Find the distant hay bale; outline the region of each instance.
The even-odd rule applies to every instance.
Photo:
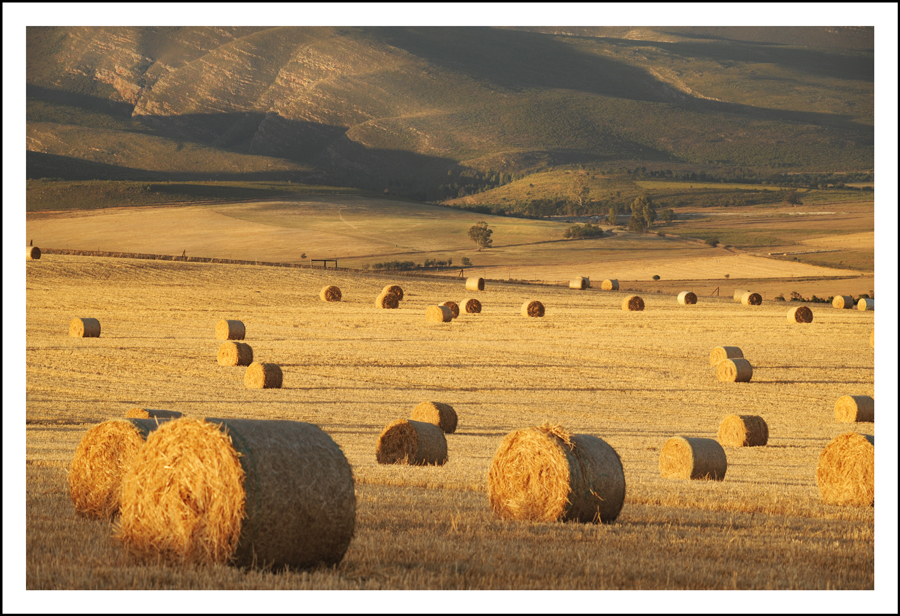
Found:
[[[69,335],[72,337],[99,337],[101,332],[101,327],[99,321],[94,318],[75,318],[70,322]]]
[[[626,297],[623,301],[622,306],[622,311],[643,311],[645,306],[643,300],[640,296],[634,295]]]
[[[662,477],[668,478],[691,479],[711,479],[720,481],[724,479],[727,469],[727,457],[723,448],[716,440],[707,438],[675,436],[669,439],[664,445],[660,453],[659,466]]]
[[[391,292],[383,292],[377,296],[375,302],[375,307],[382,309],[396,309],[399,305],[399,300],[397,295]]]
[[[397,296],[398,302],[403,300],[404,294],[403,289],[398,285],[386,285],[382,290],[382,294],[391,293]]]
[[[810,308],[806,306],[799,306],[789,309],[786,319],[792,323],[811,323],[813,319],[813,314]]]
[[[448,459],[447,442],[442,429],[436,425],[428,422],[401,419],[391,423],[384,429],[379,438],[376,449],[376,459],[379,464],[438,465],[444,465]]]
[[[834,308],[841,309],[852,309],[854,306],[854,300],[852,296],[846,295],[838,295],[833,298],[832,304]]]
[[[221,340],[244,340],[246,333],[246,328],[242,321],[238,320],[221,320],[217,323],[216,330],[216,339]]]
[[[614,280],[606,279],[601,284],[601,289],[606,291],[611,290],[619,290],[619,285],[618,280]]]
[[[323,288],[320,292],[319,296],[322,301],[333,302],[340,302],[342,299],[342,294],[340,288],[336,286],[331,285]]]
[[[741,302],[741,301],[743,297],[747,292],[746,290],[740,289],[736,289],[734,292],[733,299],[737,302]]]
[[[741,358],[733,358],[724,360],[718,363],[716,369],[716,375],[719,381],[726,382],[750,382],[753,372],[752,367],[748,360]]]
[[[460,302],[460,311],[466,313],[473,314],[480,313],[482,309],[482,306],[479,300],[472,298],[466,298]]]
[[[439,305],[448,307],[451,311],[453,318],[458,318],[460,310],[459,306],[456,302],[450,301],[446,301]]]
[[[225,341],[219,348],[217,354],[217,360],[219,365],[226,366],[250,366],[253,362],[253,351],[251,346],[245,343],[232,341]]]
[[[623,467],[619,456],[611,446],[598,437],[582,434],[570,435],[561,426],[546,424],[540,426],[516,430],[505,437],[495,454],[488,475],[488,488],[491,508],[499,518],[541,522],[564,521],[578,521],[584,523],[611,522],[617,518],[624,503],[626,487]]]
[[[718,440],[721,445],[731,447],[742,447],[765,446],[768,440],[769,433],[767,424],[762,417],[753,415],[732,415],[725,416],[721,423],[718,432]]]
[[[450,434],[456,431],[458,423],[458,417],[453,407],[448,404],[439,402],[425,401],[418,404],[413,410],[411,417],[412,420],[429,423],[439,426],[444,433]]]
[[[466,279],[466,291],[483,291],[484,289],[485,282],[483,278],[475,277],[471,277]]]
[[[758,293],[752,292],[748,292],[743,295],[741,299],[741,304],[749,306],[754,306],[761,305],[762,301],[762,296]]]
[[[32,246],[27,247],[26,260],[39,260],[41,257],[41,252],[39,248]]]
[[[867,506],[874,506],[874,436],[857,434],[853,431],[837,437],[828,444],[820,454],[816,470],[816,478],[821,497],[826,504]]]
[[[127,410],[125,417],[128,418],[161,419],[176,419],[182,417],[182,413],[177,411],[150,409],[137,407]]]
[[[861,311],[874,311],[874,298],[861,298],[857,303],[857,309]]]
[[[864,395],[846,395],[841,397],[836,401],[835,408],[835,421],[846,423],[863,422],[874,422],[874,398]]]
[[[80,514],[89,517],[110,519],[119,511],[122,479],[143,445],[148,435],[168,419],[139,419],[134,418],[106,421],[94,426],[84,435],[76,449],[68,475],[69,494],[76,511]]]
[[[727,359],[743,358],[742,350],[738,347],[734,346],[721,346],[713,349],[710,355],[710,365],[716,366],[721,362]]]
[[[533,317],[543,317],[545,313],[545,309],[542,303],[536,300],[533,300],[524,302],[521,308],[521,312],[522,316]]]
[[[696,294],[690,291],[684,291],[678,294],[677,300],[679,304],[684,305],[695,305],[697,302],[697,298]]]
[[[426,320],[429,322],[438,322],[443,323],[452,321],[453,317],[452,311],[448,306],[432,305],[426,309]]]
[[[255,362],[250,364],[245,373],[244,383],[246,388],[257,388],[261,389],[270,388],[282,388],[283,374],[279,365],[272,363],[267,363]]]
[[[577,277],[569,281],[569,289],[586,290],[589,286],[589,279],[584,277]]]
[[[338,564],[342,560],[354,533],[356,505],[352,470],[339,446],[323,431],[310,423],[280,420],[210,419],[181,419],[167,423],[150,436],[123,482],[121,516],[117,537],[131,554],[150,560],[178,564],[226,564],[276,570]]]

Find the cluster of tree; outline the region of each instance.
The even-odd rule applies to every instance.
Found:
[[[417,267],[421,267],[421,265],[417,265],[412,261],[398,261],[393,261],[373,264],[373,269],[382,270],[407,270],[414,269]]]
[[[584,224],[577,224],[565,230],[563,237],[567,239],[586,239],[600,237],[604,237],[604,231],[599,226],[595,226],[589,223]]]
[[[754,184],[816,188],[853,188],[845,186],[848,183],[872,182],[875,177],[872,172],[825,173],[795,173],[791,174],[760,172],[753,169],[728,167],[712,172],[663,169],[649,170],[643,165],[633,169],[625,168],[605,170],[607,175],[622,174],[630,175],[635,179],[669,179],[674,181],[716,183],[733,183]]]
[[[657,218],[657,213],[650,196],[646,194],[642,194],[635,199],[631,205],[632,214],[627,225],[629,230],[638,233],[645,233],[652,225]]]
[[[438,199],[442,200],[462,197],[487,191],[525,177],[524,173],[502,173],[491,170],[483,171],[464,168],[450,168],[447,174],[447,182],[439,185],[437,189]]]
[[[487,222],[483,221],[479,221],[478,223],[470,228],[468,234],[478,247],[479,251],[483,248],[488,248],[492,247],[492,240],[491,236],[493,232],[488,226]]]
[[[447,267],[452,266],[452,258],[446,260],[442,260],[426,259],[424,263],[424,268],[435,267]]]

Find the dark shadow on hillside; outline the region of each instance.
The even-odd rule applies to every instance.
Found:
[[[109,115],[118,118],[131,118],[134,106],[127,103],[120,102],[61,89],[54,89],[30,84],[26,84],[26,99],[32,99]]]

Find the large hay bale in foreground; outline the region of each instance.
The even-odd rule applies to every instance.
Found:
[[[249,366],[253,361],[253,354],[252,347],[246,343],[231,341],[225,341],[219,348],[217,354],[217,360],[219,365],[228,366]]]
[[[589,279],[584,277],[577,277],[569,281],[569,289],[586,290],[589,286]]]
[[[137,407],[127,410],[125,417],[128,418],[159,419],[176,419],[182,417],[182,413],[177,411],[154,409],[149,409]]]
[[[734,301],[737,302],[741,302],[741,301],[743,297],[747,292],[747,290],[741,289],[735,289],[733,296]]]
[[[640,296],[634,295],[626,297],[623,301],[622,306],[622,311],[643,311],[645,306],[643,300]]]
[[[743,295],[741,299],[741,304],[749,306],[754,306],[761,305],[762,301],[762,296],[758,293],[752,292],[748,292]]]
[[[340,288],[334,285],[330,285],[323,288],[320,292],[319,296],[322,301],[335,302],[340,302],[342,299],[342,294]]]
[[[379,464],[440,465],[446,464],[448,458],[448,454],[446,438],[442,429],[436,425],[428,422],[400,419],[386,426],[379,438],[376,449],[376,459]]]
[[[244,340],[246,333],[246,329],[244,323],[239,320],[223,320],[218,321],[215,332],[217,340]]]
[[[69,335],[72,337],[100,337],[101,329],[99,321],[94,318],[75,318],[70,322]]]
[[[459,306],[456,302],[452,301],[446,301],[439,305],[448,307],[451,311],[452,315],[452,318],[458,318],[460,310]]]
[[[413,410],[411,418],[413,420],[430,423],[439,426],[443,432],[448,434],[456,432],[458,422],[458,418],[456,413],[452,406],[446,403],[425,401],[418,404]]]
[[[117,536],[128,551],[140,557],[178,564],[232,564],[243,567],[301,568],[336,564],[342,560],[354,532],[356,503],[352,470],[339,446],[323,431],[310,423],[282,420],[182,419],[167,423],[150,436],[123,482],[121,523]]]
[[[433,305],[426,308],[426,321],[431,322],[438,322],[443,323],[452,321],[453,317],[452,311],[448,306]]]
[[[721,445],[732,447],[742,447],[765,446],[768,440],[769,433],[767,424],[762,417],[753,415],[728,415],[723,419],[718,430],[718,440]]]
[[[874,505],[874,436],[857,434],[853,431],[837,437],[828,444],[820,454],[816,470],[816,479],[822,499],[826,504],[868,506]]]
[[[483,278],[475,277],[467,278],[465,287],[467,291],[483,291],[484,289],[485,282]]]
[[[853,297],[848,295],[838,295],[833,298],[832,304],[834,308],[841,309],[852,309],[855,303]]]
[[[696,294],[690,291],[684,291],[680,292],[677,298],[678,303],[682,305],[695,305],[697,302],[697,298]]]
[[[719,381],[724,382],[750,382],[753,372],[752,367],[748,360],[741,358],[725,359],[716,365],[716,375]]]
[[[521,308],[521,312],[522,316],[533,317],[543,317],[545,313],[544,305],[540,301],[534,300],[524,302]]]
[[[861,298],[857,303],[857,309],[861,311],[874,311],[874,298]]]
[[[835,420],[843,423],[866,422],[874,422],[874,398],[864,395],[846,395],[841,397],[836,401],[835,408]]]
[[[168,419],[142,419],[132,418],[107,421],[94,426],[84,435],[76,449],[68,475],[69,494],[76,511],[84,516],[107,519],[111,518],[119,511],[121,495],[122,480],[144,443],[148,435]]]
[[[721,362],[727,359],[743,358],[742,350],[738,347],[734,346],[721,346],[713,349],[710,355],[710,365],[716,366]]]
[[[398,302],[403,300],[404,292],[402,288],[398,285],[386,285],[382,290],[382,294],[392,293],[397,296]]]
[[[244,383],[246,388],[257,388],[261,389],[270,388],[281,388],[283,381],[283,374],[279,365],[272,363],[255,362],[250,364],[245,373]]]
[[[570,435],[559,425],[542,424],[542,426],[516,430],[505,437],[494,456],[488,475],[488,489],[491,508],[499,518],[547,522],[572,520],[585,523],[612,522],[619,514],[624,502],[626,487],[623,467],[620,458],[613,448],[600,438],[582,434]]]
[[[813,314],[810,308],[806,306],[797,306],[788,310],[787,321],[793,323],[811,323],[813,319]]]
[[[39,260],[41,257],[41,252],[39,248],[32,246],[27,247],[26,258],[28,260]]]
[[[480,313],[482,309],[482,305],[480,301],[476,299],[472,298],[466,298],[459,303],[460,311],[469,314],[476,314]]]
[[[606,279],[601,284],[601,290],[619,290],[619,285],[618,280]]]
[[[397,295],[391,292],[383,292],[377,296],[375,300],[375,307],[382,309],[396,309],[399,305],[399,300]]]
[[[727,457],[723,448],[716,440],[706,438],[677,436],[669,439],[662,448],[659,461],[660,474],[666,478],[723,480],[727,469]]]

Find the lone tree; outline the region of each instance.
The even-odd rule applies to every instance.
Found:
[[[649,195],[645,194],[642,194],[631,203],[632,216],[638,216],[642,218],[645,224],[645,227],[649,228],[657,218],[656,210]]]
[[[613,226],[617,225],[618,206],[612,203],[609,207],[607,218],[607,223]]]
[[[493,232],[485,221],[480,221],[469,229],[468,236],[477,244],[479,251],[483,248],[490,248],[492,245],[492,241],[491,236]]]
[[[660,217],[667,225],[677,218],[677,216],[671,208],[667,208],[660,211]]]
[[[788,204],[795,205],[802,205],[802,202],[798,193],[794,190],[790,190],[785,193],[783,201]]]

